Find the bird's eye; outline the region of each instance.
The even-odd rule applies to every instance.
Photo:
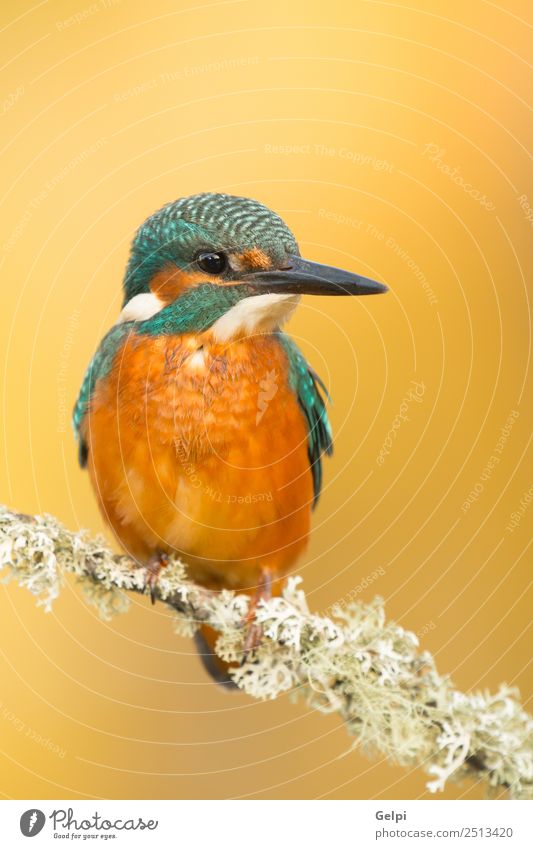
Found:
[[[196,261],[200,269],[208,274],[215,275],[221,274],[227,268],[227,259],[225,254],[220,252],[211,252],[205,251],[198,254]]]

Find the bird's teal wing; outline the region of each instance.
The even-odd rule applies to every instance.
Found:
[[[114,326],[102,340],[85,373],[76,403],[73,410],[72,421],[73,427],[78,444],[78,457],[80,465],[83,469],[87,463],[88,450],[87,445],[81,434],[81,426],[89,406],[94,389],[98,380],[106,375],[110,370],[115,355],[121,344],[130,331],[133,323],[126,322]]]
[[[313,480],[314,498],[313,507],[317,503],[322,485],[322,469],[321,458],[324,453],[331,455],[333,450],[332,433],[322,392],[329,401],[329,394],[321,379],[310,366],[294,341],[283,332],[279,332],[278,337],[288,359],[289,367],[289,380],[291,387],[295,392],[306,419],[308,434],[308,452]]]

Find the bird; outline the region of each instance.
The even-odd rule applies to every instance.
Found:
[[[85,372],[72,417],[81,468],[87,468],[100,510],[122,548],[146,570],[146,588],[154,598],[158,576],[174,554],[182,558],[192,579],[213,592],[229,589],[250,595],[242,658],[247,659],[261,642],[261,629],[254,619],[259,602],[281,593],[285,578],[307,546],[312,514],[322,492],[322,456],[332,454],[333,440],[327,410],[328,390],[291,337],[282,329],[303,296],[360,296],[387,292],[386,285],[351,272],[302,258],[295,236],[279,215],[255,199],[208,191],[171,201],[146,219],[134,235],[124,278],[122,312],[104,337]],[[196,645],[208,673],[218,683],[232,687],[229,667],[214,654],[216,633],[204,625],[196,634]]]

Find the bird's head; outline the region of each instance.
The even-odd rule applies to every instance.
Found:
[[[168,204],[148,218],[135,234],[124,282],[124,305],[122,320],[147,320],[173,303],[184,311],[190,306],[195,315],[201,313],[203,325],[217,322],[217,335],[225,340],[241,332],[267,331],[279,326],[292,312],[302,294],[343,295],[375,294],[387,290],[382,284],[348,272],[302,259],[294,235],[278,215],[256,200],[224,194],[206,193],[183,198]]]

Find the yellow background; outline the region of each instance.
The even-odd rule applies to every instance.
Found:
[[[531,428],[528,224],[519,197],[533,198],[528,176],[528,2],[324,2],[240,0],[225,2],[9,2],[2,6],[2,187],[1,226],[2,500],[20,510],[56,513],[69,527],[104,531],[86,474],[79,470],[68,417],[84,370],[100,338],[119,313],[123,270],[132,233],[148,214],[175,197],[206,190],[250,195],[277,209],[296,233],[303,254],[387,281],[391,294],[373,299],[306,299],[289,326],[332,391],[336,454],[326,465],[324,494],[316,512],[311,546],[300,567],[312,607],[321,610],[350,593],[379,566],[384,573],[356,597],[384,596],[389,616],[415,632],[461,689],[494,688],[504,679],[528,695],[528,548],[533,506],[513,531],[506,528],[532,483],[526,454]],[[314,715],[285,698],[264,704],[219,690],[207,680],[189,642],[173,635],[166,610],[136,598],[131,614],[102,624],[70,582],[49,616],[16,586],[0,588],[0,735],[2,754],[0,792],[7,797],[249,797],[425,798],[424,774],[369,760],[354,750],[337,717]],[[412,400],[382,465],[376,461],[413,380],[425,385],[420,403]],[[511,412],[518,413],[496,463],[484,473]],[[481,785],[451,786],[444,796],[482,797]],[[477,486],[477,500],[462,506]]]

